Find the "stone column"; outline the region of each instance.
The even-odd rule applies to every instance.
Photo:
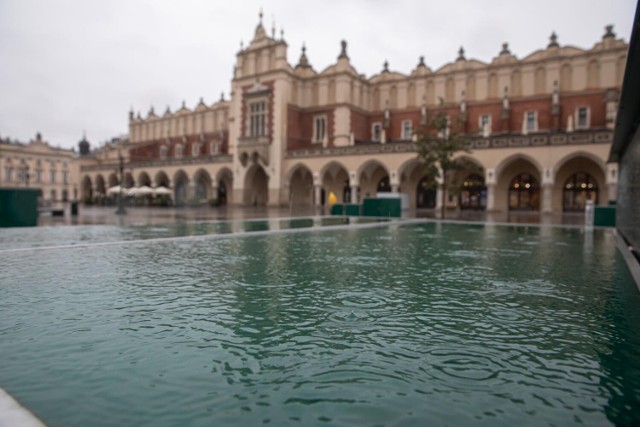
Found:
[[[396,170],[392,170],[391,172],[390,170],[390,182],[391,190],[393,193],[397,193],[399,188],[399,179],[398,174]]]
[[[350,172],[349,173],[349,183],[351,191],[351,198],[350,203],[355,204],[359,203],[358,202],[358,195],[359,183],[357,177],[357,173],[353,171],[352,171]]]
[[[543,172],[542,181],[542,189],[541,212],[545,214],[551,214],[553,211],[552,203],[554,180],[554,173],[550,168],[546,168]]]
[[[320,207],[322,205],[321,194],[322,189],[321,185],[315,184],[314,187],[314,204],[316,207]]]
[[[486,211],[491,212],[496,210],[495,203],[495,184],[488,184],[486,187],[487,194],[486,195],[487,199],[486,200]]]
[[[542,184],[542,195],[541,212],[545,214],[552,214],[552,201],[553,185],[548,183]]]
[[[353,204],[358,204],[358,194],[359,186],[357,185],[352,185],[350,186],[351,192],[351,201],[349,201]]]

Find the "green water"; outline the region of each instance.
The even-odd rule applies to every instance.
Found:
[[[0,239],[0,384],[50,426],[147,425],[151,426],[272,425],[632,425],[640,423],[640,297],[608,232],[552,228],[427,224],[360,229],[320,230],[195,240],[166,239],[135,243],[116,243],[123,230],[101,230],[110,245],[90,245],[33,250],[27,248],[54,241],[44,229],[25,230],[21,238]],[[162,236],[184,235],[170,227]],[[64,234],[65,227],[49,231]]]

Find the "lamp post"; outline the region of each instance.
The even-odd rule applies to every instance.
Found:
[[[119,180],[120,186],[118,194],[117,209],[115,213],[118,215],[122,215],[126,214],[123,201],[123,186],[124,164],[124,159],[120,152],[118,153],[119,167]]]

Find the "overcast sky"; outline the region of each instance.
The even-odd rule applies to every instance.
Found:
[[[613,24],[616,35],[628,41],[635,8],[633,0],[439,0],[326,0],[311,2],[300,0],[190,0],[174,1],[150,0],[0,0],[0,136],[27,142],[39,131],[54,146],[75,147],[85,130],[93,148],[112,137],[128,133],[128,109],[146,114],[152,104],[160,114],[170,105],[173,112],[185,101],[188,107],[193,108],[201,96],[209,104],[218,99],[222,91],[228,99],[234,61],[242,40],[246,46],[253,36],[260,8],[264,10],[264,24],[270,34],[274,18],[278,38],[283,27],[290,63],[297,64],[302,43],[306,44],[308,58],[317,72],[336,62],[342,38],[348,41],[348,53],[355,68],[369,77],[381,71],[384,60],[389,60],[390,70],[408,73],[417,65],[419,56],[424,55],[428,66],[434,70],[455,59],[460,46],[464,46],[467,57],[487,62],[499,53],[502,42],[508,42],[512,53],[521,58],[547,45],[549,35],[556,30],[560,44],[589,48],[603,36],[605,24]]]

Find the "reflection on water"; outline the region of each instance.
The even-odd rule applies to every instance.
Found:
[[[587,239],[581,230],[469,225],[423,224],[291,234],[256,235],[222,240],[163,241],[146,244],[43,251],[24,253],[4,253],[0,281],[0,383],[50,425],[254,425],[259,424],[402,425],[448,424],[527,425],[584,423],[590,425],[637,423],[640,391],[640,299],[608,234],[596,229]],[[173,233],[205,233],[221,224],[188,224]],[[277,225],[286,228],[314,226],[313,218]],[[261,230],[267,222],[244,225],[244,230]]]

